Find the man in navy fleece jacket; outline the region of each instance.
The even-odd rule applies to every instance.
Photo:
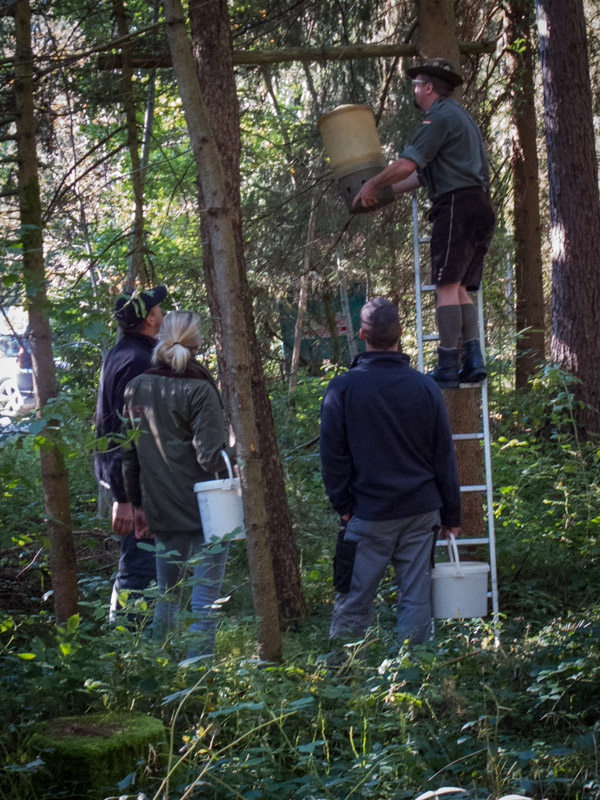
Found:
[[[125,388],[128,382],[151,367],[151,358],[163,316],[160,304],[166,297],[167,291],[163,285],[139,292],[125,292],[116,299],[115,314],[123,333],[122,337],[106,356],[100,374],[96,416],[97,437],[108,439],[108,447],[95,454],[95,472],[99,483],[110,490],[113,498],[112,528],[121,538],[121,554],[110,602],[110,621],[117,622],[117,612],[121,606],[119,595],[122,591],[143,592],[156,577],[156,558],[154,552],[138,547],[138,541],[150,545],[154,544],[153,538],[143,537],[139,541],[134,529],[132,504],[127,501],[122,474],[122,426]],[[135,615],[129,615],[130,623],[135,621]]]
[[[431,576],[433,547],[441,525],[442,535],[460,532],[460,491],[452,439],[441,392],[433,379],[409,367],[409,358],[399,350],[400,327],[397,306],[380,296],[367,301],[361,312],[360,336],[366,343],[366,351],[357,356],[349,371],[334,378],[328,386],[321,408],[321,456],[323,480],[331,504],[342,520],[333,571],[336,594],[330,632],[331,638],[363,635],[372,620],[373,603],[379,583],[390,563],[394,567],[399,590],[397,626],[399,641],[424,642],[429,638],[431,619]]]

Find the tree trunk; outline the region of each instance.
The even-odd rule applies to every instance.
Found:
[[[285,491],[285,486],[270,404],[264,378],[254,324],[251,295],[246,276],[242,237],[239,164],[241,147],[238,103],[232,63],[231,29],[225,0],[208,0],[190,5],[192,45],[200,89],[206,105],[210,127],[213,133],[224,176],[226,197],[236,246],[236,272],[232,272],[227,303],[235,303],[236,312],[235,323],[240,338],[244,340],[248,356],[249,384],[245,389],[239,386],[237,376],[228,372],[224,357],[225,345],[222,319],[227,310],[217,301],[216,283],[220,269],[208,232],[209,214],[201,214],[204,269],[220,367],[224,382],[226,404],[231,415],[240,393],[250,390],[258,438],[254,442],[262,477],[252,488],[252,493],[262,496],[265,505],[269,541],[272,555],[280,617],[304,617],[305,607],[298,564],[298,554]],[[200,171],[200,190],[201,208],[210,205],[203,200],[204,185]],[[235,430],[238,437],[244,434],[239,430]]]
[[[185,28],[183,12],[179,0],[164,0],[169,43],[198,172],[202,206],[201,218],[204,249],[204,267],[228,409],[237,436],[238,460],[244,493],[244,508],[247,531],[247,546],[255,610],[260,622],[260,651],[263,658],[274,659],[280,656],[281,642],[277,596],[269,538],[270,528],[269,512],[265,495],[269,485],[265,483],[264,444],[260,436],[253,384],[260,374],[255,372],[247,321],[248,290],[240,263],[239,218],[236,212],[237,187],[231,184],[231,165],[238,163],[239,153],[232,158],[232,151],[239,147],[239,133],[230,143],[230,149],[220,152],[212,132],[208,108],[195,73],[195,65]],[[215,85],[211,89],[222,99],[223,86]],[[217,49],[222,45],[218,39],[211,39]]]
[[[418,32],[419,41],[418,45],[419,57],[424,60],[440,57],[451,61],[457,70],[460,70],[460,49],[456,34],[456,27],[454,9],[454,0],[418,0],[417,4]]]
[[[129,29],[123,0],[113,0],[113,11],[117,24],[119,36],[123,41],[121,48],[122,64],[122,104],[126,115],[127,137],[127,142],[131,165],[131,178],[134,197],[133,230],[131,236],[127,288],[133,291],[137,280],[145,276],[144,254],[145,242],[142,173],[139,152],[139,141],[135,103],[133,93],[132,46],[131,41],[128,37]]]
[[[19,196],[25,292],[29,316],[29,325],[37,408],[39,414],[50,398],[55,397],[57,392],[50,328],[46,314],[47,305],[41,207],[38,173],[33,88],[33,57],[30,28],[31,13],[28,0],[18,0],[14,8],[16,41],[15,82]],[[68,478],[63,456],[53,441],[53,429],[58,423],[49,420],[43,432],[49,439],[40,451],[45,506],[51,543],[50,563],[56,618],[61,623],[77,612],[77,586],[76,563],[71,524]]]
[[[600,303],[600,208],[591,93],[584,12],[582,0],[537,0],[539,41],[544,93],[550,196],[553,281],[552,296],[552,359],[581,380],[576,389],[576,398],[591,406],[578,410],[578,418],[588,433],[600,433],[600,349],[598,345],[597,322]]]
[[[509,0],[505,8],[507,44],[506,59],[511,100],[511,164],[513,177],[516,301],[516,328],[518,335],[516,350],[516,386],[524,389],[544,358],[544,342],[545,336],[539,198],[539,169],[537,153],[536,120],[532,50],[528,0]]]
[[[290,368],[289,385],[290,409],[295,408],[294,396],[298,380],[298,376],[300,360],[303,328],[306,309],[309,281],[309,273],[305,272],[301,278],[298,302],[297,316],[295,326],[293,347]]]
[[[342,268],[343,261],[341,244],[338,242],[336,249],[336,256],[339,280],[339,285],[341,304],[345,322],[347,344],[348,348],[350,364],[358,354],[356,343],[354,336],[354,329],[349,301],[346,276]]]
[[[295,327],[293,349],[291,360],[289,384],[290,408],[294,407],[294,395],[297,383],[301,351],[303,324],[306,310],[310,277],[309,273],[310,267],[310,248],[314,238],[316,218],[316,214],[314,209],[312,209],[309,216],[306,244],[304,255],[303,272],[301,277],[296,324]]]

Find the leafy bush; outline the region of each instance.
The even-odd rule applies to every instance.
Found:
[[[171,800],[196,797],[337,800],[356,797],[397,800],[451,785],[465,788],[467,798],[499,797],[512,793],[555,800],[599,800],[600,780],[597,759],[600,710],[600,622],[597,523],[598,454],[592,444],[579,441],[572,423],[572,399],[559,374],[546,370],[527,397],[506,394],[495,423],[494,468],[501,605],[500,648],[494,648],[495,631],[488,620],[436,622],[436,640],[411,651],[398,651],[394,631],[395,585],[390,577],[380,585],[374,625],[366,638],[332,654],[327,633],[333,593],[330,576],[336,524],[320,483],[318,452],[318,409],[327,379],[303,377],[298,387],[295,409],[290,413],[285,388],[275,387],[272,397],[290,500],[301,551],[303,580],[312,613],[284,635],[284,659],[279,665],[260,662],[254,656],[255,631],[243,547],[232,548],[234,559],[223,594],[231,595],[217,639],[217,659],[179,661],[178,651],[139,632],[107,628],[108,573],[89,568],[82,581],[82,614],[56,629],[41,601],[42,584],[22,609],[6,607],[0,618],[0,679],[5,688],[0,739],[8,762],[0,786],[0,799],[31,795],[31,771],[42,767],[26,761],[24,745],[33,720],[88,711],[136,709],[163,719],[170,732],[170,764],[160,774],[128,776],[114,794]],[[12,472],[30,479],[12,488],[26,513],[4,517],[14,530],[40,512],[32,473],[36,453],[26,441],[0,452],[0,470],[10,459]],[[60,798],[61,786],[46,796]]]

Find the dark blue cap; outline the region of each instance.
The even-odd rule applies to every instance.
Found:
[[[115,316],[125,328],[135,328],[147,317],[152,308],[161,303],[167,295],[167,291],[165,286],[161,285],[144,291],[125,291],[118,296],[115,306]]]

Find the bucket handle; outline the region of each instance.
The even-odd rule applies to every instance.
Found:
[[[225,462],[228,473],[229,479],[233,481],[233,474],[231,462],[229,457],[225,449],[221,449],[220,453],[223,458]],[[216,471],[215,475],[216,479],[220,479],[218,474]]]
[[[449,561],[454,565],[455,571],[455,575],[462,576],[464,571],[461,568],[461,564],[459,556],[455,535],[451,532],[447,540]]]

